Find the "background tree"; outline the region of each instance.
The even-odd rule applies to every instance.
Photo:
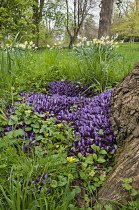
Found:
[[[69,0],[65,0],[66,6],[66,25],[66,29],[70,39],[69,48],[71,48],[73,44],[74,44],[76,40],[80,30],[86,17],[89,15],[89,11],[93,8],[94,8],[96,1],[94,0],[73,0],[71,6],[71,0],[69,4]]]
[[[20,31],[20,38],[28,40],[27,39],[31,36],[33,24],[32,25],[32,20],[31,3],[29,0],[12,0],[14,1],[2,0],[0,4],[0,40],[3,41],[5,40],[5,36],[7,38],[15,36],[17,33],[18,32]]]
[[[137,0],[133,2],[129,1],[124,1],[121,6],[121,10],[120,17],[116,12],[114,21],[112,25],[112,33],[115,34],[116,34],[117,32],[118,36],[125,38],[123,37],[129,37],[130,41],[134,41],[135,37],[139,36],[139,27],[138,23],[139,15],[139,1]]]
[[[32,31],[35,38],[35,41],[34,42],[36,47],[38,47],[39,37],[39,25],[42,19],[44,6],[44,0],[34,0],[32,7],[33,13],[32,17],[33,21],[34,27],[33,31]]]
[[[85,20],[82,27],[81,28],[80,32],[79,33],[79,34],[81,37],[85,37],[88,39],[86,40],[91,40],[97,37],[98,31],[98,29],[95,21],[94,20],[94,15],[90,14]]]
[[[112,17],[113,6],[114,0],[102,0],[100,5],[101,9],[100,14],[99,25],[98,36],[99,40],[102,36],[107,37],[105,36],[110,36],[110,32]]]

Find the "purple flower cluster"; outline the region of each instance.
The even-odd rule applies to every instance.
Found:
[[[73,122],[73,127],[75,131],[75,138],[77,141],[72,144],[72,151],[75,155],[80,151],[84,156],[87,153],[92,153],[93,151],[90,145],[94,144],[98,146],[102,149],[105,149],[114,153],[116,149],[116,143],[112,128],[110,124],[110,100],[111,94],[113,90],[108,90],[93,98],[81,97],[68,97],[65,95],[59,95],[59,93],[52,96],[46,95],[42,93],[39,94],[35,93],[21,93],[21,97],[25,97],[24,102],[25,102],[34,107],[34,112],[43,113],[49,112],[49,116],[54,115],[57,120],[57,123],[60,123],[64,121],[69,122],[67,123]]]
[[[95,87],[90,87],[90,86],[85,84],[81,84],[75,81],[72,83],[71,84],[69,80],[64,80],[66,81],[54,81],[50,83],[48,88],[50,93],[50,94],[55,95],[53,94],[65,95],[71,97],[86,96],[84,97],[93,96],[97,95],[97,93],[95,89]]]

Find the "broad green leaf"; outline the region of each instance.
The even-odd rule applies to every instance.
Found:
[[[10,115],[10,118],[15,121],[18,122],[18,117],[15,115]]]
[[[66,177],[60,176],[58,176],[59,179],[58,186],[65,186],[66,185],[68,181]]]
[[[89,155],[88,157],[87,155],[85,162],[89,164],[92,164],[93,162],[93,156]]]
[[[34,134],[35,133],[39,133],[40,129],[34,128],[33,129]]]
[[[130,195],[133,196],[137,195],[139,193],[134,189],[132,189]]]
[[[105,179],[106,178],[102,175],[99,177],[101,181],[104,181]]]
[[[31,127],[27,127],[26,126],[25,131],[31,131],[33,129]]]
[[[95,151],[100,151],[100,147],[95,145],[91,145],[91,148]]]
[[[80,187],[76,187],[75,185],[75,193],[78,194],[81,192],[81,188]]]
[[[6,164],[2,164],[1,166],[0,164],[0,168],[4,168],[8,166]]]
[[[107,154],[107,151],[105,150],[101,150],[100,149],[99,154]]]
[[[95,172],[96,171],[92,170],[91,171],[89,174],[89,176],[93,177],[95,174]],[[94,177],[94,178],[95,178],[96,177]]]
[[[34,123],[36,124],[31,124],[31,127],[35,128],[39,128],[40,127],[39,123]]]
[[[94,184],[95,187],[100,187],[100,184],[96,182]]]
[[[83,160],[84,159],[86,158],[80,153],[78,153],[78,157]]]
[[[103,158],[101,157],[98,157],[97,162],[99,163],[103,163],[107,161]]]
[[[23,136],[25,132],[24,131],[23,129],[17,129],[19,130],[15,130],[14,133],[14,137]]]
[[[94,160],[96,161],[98,157],[97,158],[97,154],[93,153],[93,155],[92,155]]]
[[[127,178],[122,180],[124,181],[122,182],[128,183],[132,183],[133,179],[132,181],[132,178]]]
[[[81,162],[82,168],[83,169],[85,169],[87,166],[88,165],[87,162]]]
[[[100,181],[99,180],[99,178],[97,177],[93,177],[93,180],[96,182]]]
[[[98,132],[98,134],[103,134],[103,130],[101,128]]]
[[[32,121],[30,119],[26,119],[25,122],[25,124],[28,124],[26,125],[31,124]]]
[[[52,180],[51,184],[49,185],[53,188],[56,188],[58,185],[56,180]]]
[[[132,188],[132,186],[127,183],[122,184],[122,186],[127,190],[131,190]]]

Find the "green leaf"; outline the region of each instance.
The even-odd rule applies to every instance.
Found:
[[[87,155],[85,162],[89,164],[92,164],[93,162],[93,156],[89,155],[88,157]]]
[[[93,155],[92,155],[94,160],[96,161],[98,157],[97,156],[94,152]]]
[[[90,186],[93,191],[96,191],[96,186],[92,185],[93,186]]]
[[[48,144],[47,148],[48,146],[48,149],[52,149],[55,148],[55,145],[51,144]]]
[[[40,127],[39,123],[34,123],[36,124],[31,124],[31,127],[36,128],[40,128]]]
[[[78,157],[82,160],[86,159],[85,158],[81,153],[78,153]]]
[[[69,180],[73,180],[74,178],[75,177],[71,174],[68,174],[68,176]]]
[[[102,157],[98,157],[97,162],[99,163],[103,163],[107,161]]]
[[[56,180],[52,180],[51,184],[49,185],[53,188],[56,188],[58,185]]]
[[[45,112],[44,114],[40,114],[37,112],[34,113],[39,117],[45,117],[46,116]]]
[[[77,194],[81,193],[81,188],[77,186],[75,186],[75,193]]]
[[[95,187],[100,187],[100,184],[96,182],[94,184]]]
[[[45,140],[44,143],[46,143],[46,139],[45,138],[43,138],[43,136],[42,135],[39,135],[39,136],[35,137],[36,140],[43,140],[44,139]],[[42,142],[43,142],[43,141]]]
[[[86,179],[87,178],[85,173],[83,171],[79,171],[80,176],[82,179]]]
[[[132,178],[127,178],[122,180],[124,181],[122,182],[128,183],[132,183],[133,179],[132,181]]]
[[[15,115],[10,115],[10,118],[15,121],[18,122],[18,117]]]
[[[28,124],[26,125],[31,124],[32,121],[29,119],[25,119],[25,124]]]
[[[132,186],[127,183],[121,185],[127,190],[131,190],[132,188]]]
[[[19,130],[15,130],[14,133],[14,137],[23,136],[25,132],[24,131],[23,129],[17,129]]]
[[[107,154],[107,151],[105,150],[101,150],[100,149],[99,154]]]
[[[85,169],[87,166],[88,165],[87,162],[81,162],[82,168],[83,169]]]
[[[139,193],[134,189],[132,189],[130,195],[133,196],[137,195]]]
[[[93,177],[93,180],[96,182],[100,181],[99,180],[99,178],[97,177]]]
[[[1,166],[0,164],[0,168],[4,168],[8,166],[6,164],[2,164]]]
[[[100,147],[95,145],[91,145],[91,148],[95,151],[100,151]]]
[[[101,128],[98,132],[98,134],[103,134],[103,130]]]
[[[66,177],[60,176],[58,176],[59,179],[58,186],[65,186],[66,185],[68,181]]]
[[[31,127],[27,127],[26,126],[25,131],[31,131],[33,129]]]
[[[39,133],[40,129],[34,128],[33,129],[34,134],[35,133]]]
[[[105,179],[106,178],[102,175],[99,176],[101,177],[99,177],[101,181],[104,181]]]
[[[8,125],[12,125],[16,124],[16,122],[12,120],[9,120],[8,123]]]
[[[90,177],[93,177],[95,175],[95,171],[93,170],[91,170],[91,172],[89,174]]]

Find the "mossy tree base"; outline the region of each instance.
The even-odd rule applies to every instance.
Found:
[[[117,140],[118,147],[117,152],[115,156],[115,165],[112,172],[109,175],[107,180],[104,185],[100,190],[98,194],[98,198],[101,205],[109,201],[103,200],[104,199],[108,199],[120,202],[125,202],[131,200],[128,190],[124,189],[122,185],[123,179],[128,178],[133,178],[132,186],[138,193],[133,199],[139,196],[139,64],[138,62],[135,67],[131,73],[127,76],[124,79],[121,83],[116,86],[111,98],[111,123],[113,127]]]

